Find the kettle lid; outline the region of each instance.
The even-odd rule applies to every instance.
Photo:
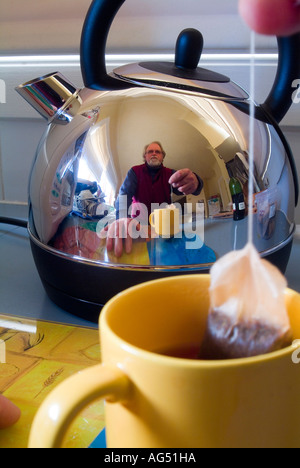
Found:
[[[226,76],[203,68],[197,67],[203,50],[203,36],[197,29],[186,29],[180,33],[176,44],[175,63],[167,62],[145,62],[127,65],[117,68],[113,73],[115,77],[135,85],[180,92],[225,100],[245,100],[250,97],[244,90],[234,83]]]

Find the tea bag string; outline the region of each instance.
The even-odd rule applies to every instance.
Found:
[[[254,211],[253,207],[254,201],[254,149],[255,127],[254,128],[255,120],[255,97],[254,99],[255,91],[255,58],[256,46],[255,41],[256,37],[255,32],[251,32],[250,41],[250,89],[249,130],[249,166],[248,189],[248,243],[253,245],[253,223]]]

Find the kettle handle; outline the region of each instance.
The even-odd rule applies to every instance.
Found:
[[[277,37],[279,55],[278,56],[278,65],[276,77],[271,91],[265,102],[260,106],[278,123],[280,123],[293,103],[292,96],[294,90],[293,85],[294,81],[300,79],[300,32],[291,36],[283,37]]]
[[[86,17],[83,28],[80,47],[81,69],[84,83],[86,87],[98,90],[112,90],[125,89],[135,86],[112,77],[107,74],[105,62],[105,53],[108,34],[112,23],[118,11],[126,0],[93,0]],[[300,78],[300,61],[298,56],[300,48],[300,33],[287,37],[277,37],[279,56],[277,74],[271,91],[265,102],[260,106],[278,123],[281,121],[288,111],[292,104],[293,81]]]
[[[87,88],[99,90],[114,90],[125,89],[133,86],[112,77],[107,74],[105,60],[105,53],[108,34],[112,23],[118,11],[126,0],[93,0],[86,16],[82,32],[80,48],[80,52],[81,70],[84,83]]]

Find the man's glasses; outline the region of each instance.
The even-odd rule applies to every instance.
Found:
[[[158,150],[150,150],[145,153],[147,154],[162,154],[162,151]]]

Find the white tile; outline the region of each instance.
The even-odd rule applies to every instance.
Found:
[[[0,175],[0,180],[4,186],[2,189],[2,196],[5,200],[26,202],[28,198],[28,183],[30,171],[38,143],[46,127],[46,122],[39,120],[24,119],[6,120],[2,119],[1,122],[0,138],[2,158],[2,178]]]

